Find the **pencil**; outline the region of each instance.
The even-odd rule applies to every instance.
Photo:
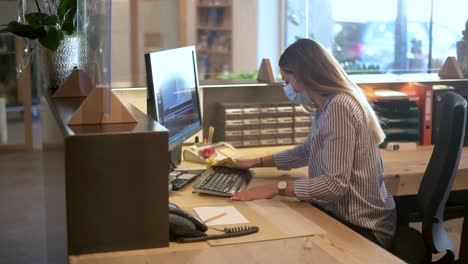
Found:
[[[208,223],[209,222],[219,218],[227,214],[227,212],[222,212],[224,213],[221,213],[217,215],[210,217],[204,220],[204,223]]]

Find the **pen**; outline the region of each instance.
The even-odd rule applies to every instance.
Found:
[[[219,218],[227,214],[227,212],[222,212],[224,213],[221,213],[217,215],[210,217],[204,220],[204,222],[205,224],[209,222]]]

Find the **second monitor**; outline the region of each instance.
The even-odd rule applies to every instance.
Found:
[[[200,109],[199,86],[196,61],[196,52],[194,46],[185,47],[155,52],[145,54],[145,60],[147,76],[147,111],[150,116],[166,127],[169,131],[169,150],[171,154],[171,161],[174,166],[180,164],[181,158],[181,150],[183,142],[198,132],[202,129],[202,122]]]
[[[198,132],[202,129],[202,122],[200,110],[200,102],[195,47],[191,46],[145,54],[145,58],[147,74],[147,86],[148,114],[169,130],[169,151],[171,155],[171,163],[174,170],[181,161],[181,151],[183,142]],[[252,175],[251,171],[218,167],[203,171],[199,182],[194,187],[192,191],[224,196],[230,196],[234,193],[245,188],[250,181]],[[173,184],[178,190],[197,176],[193,173],[190,179],[182,177],[181,185]],[[175,176],[179,180],[182,176]]]

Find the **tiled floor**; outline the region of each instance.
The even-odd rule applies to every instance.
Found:
[[[44,161],[47,155],[40,150],[41,142],[40,119],[35,119],[33,123],[33,132],[34,136],[33,143],[35,150],[32,152],[18,152],[4,153],[0,152],[0,264],[20,263],[36,263],[41,264],[46,262],[45,200],[44,195]],[[22,144],[24,141],[24,127],[21,120],[13,119],[8,120],[8,144]]]
[[[34,152],[20,152],[16,153],[0,154],[0,262],[2,264],[19,263],[45,263],[45,218],[44,195],[44,187],[42,171],[42,153],[38,151]]]

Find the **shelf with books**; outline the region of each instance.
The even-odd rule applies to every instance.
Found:
[[[199,77],[201,80],[215,78],[220,73],[224,71],[229,71],[232,67],[232,0],[200,0],[197,2],[196,33]]]

